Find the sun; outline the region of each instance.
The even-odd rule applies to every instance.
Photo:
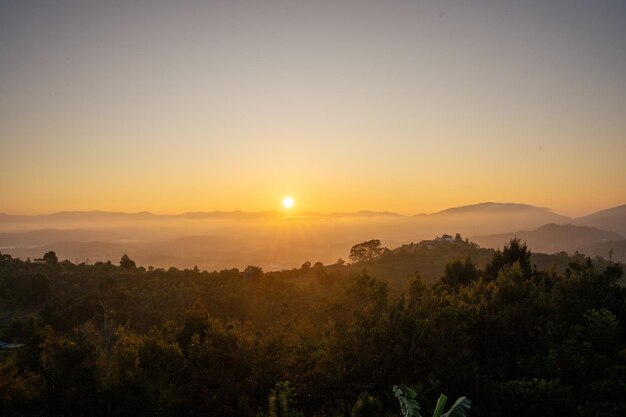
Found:
[[[293,207],[294,203],[294,201],[292,197],[286,196],[288,197],[284,197],[282,203],[284,208],[289,209]]]

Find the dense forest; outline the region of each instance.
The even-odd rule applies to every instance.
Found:
[[[373,241],[354,246],[349,265],[342,260],[328,266],[306,262],[298,269],[265,273],[259,266],[210,272],[197,269],[159,269],[139,267],[126,255],[117,263],[75,264],[57,259],[55,252],[46,253],[42,259],[24,261],[0,253],[0,341],[13,344],[0,351],[0,413],[4,416],[396,416],[402,411],[393,389],[397,384],[415,392],[423,415],[431,415],[441,392],[452,398],[467,396],[471,401],[471,416],[625,416],[626,412],[626,298],[622,265],[608,259],[533,254],[520,240],[513,240],[501,251],[487,250],[458,238],[386,250]],[[419,268],[407,274],[417,259]]]

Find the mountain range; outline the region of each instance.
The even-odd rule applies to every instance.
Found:
[[[487,202],[478,204],[451,208],[436,213],[407,216],[396,213],[371,211],[324,213],[305,212],[289,215],[276,211],[243,212],[239,211],[188,212],[175,215],[164,215],[147,212],[130,213],[98,211],[80,211],[28,216],[0,214],[0,250],[15,256],[37,258],[50,249],[56,251],[60,258],[75,261],[117,260],[125,252],[143,265],[189,267],[196,265],[208,269],[239,267],[255,264],[270,270],[298,266],[306,260],[333,263],[340,257],[347,259],[351,246],[364,240],[379,239],[386,246],[393,247],[442,235],[459,233],[483,247],[501,248],[511,237],[517,237],[527,242],[532,251],[548,253],[578,251],[592,256],[599,255],[606,258],[611,248],[615,260],[626,261],[626,246],[623,242],[626,235],[626,204],[577,218],[560,215],[546,208],[524,204]]]
[[[178,214],[157,214],[146,211],[130,213],[95,210],[89,211],[64,211],[39,215],[16,215],[0,213],[0,224],[5,223],[60,221],[82,221],[87,220],[96,221],[120,221],[188,219],[217,219],[221,218],[238,219],[247,219],[272,218],[281,219],[293,217],[302,218],[382,217],[436,217],[475,214],[489,215],[512,214],[546,216],[557,221],[571,221],[573,218],[554,213],[550,209],[525,204],[487,202],[470,205],[455,207],[429,214],[420,214],[408,216],[393,212],[364,210],[353,212],[334,212],[330,213],[312,212],[297,212],[293,214],[287,214],[274,210],[247,212],[238,210],[230,211],[204,211],[186,212]],[[626,210],[626,205],[602,211],[578,218],[582,224],[599,219],[610,221],[616,214],[623,215]],[[620,213],[614,213],[618,208]]]
[[[589,247],[601,244],[607,244],[623,240],[623,237],[616,233],[586,226],[547,224],[533,230],[527,231],[521,230],[516,232],[512,232],[483,236],[474,236],[470,237],[471,241],[478,243],[481,247],[496,248],[501,248],[509,242],[512,238],[517,238],[525,242],[534,251],[544,253],[554,253],[563,251],[568,253],[583,252]],[[608,251],[602,255],[607,255]]]

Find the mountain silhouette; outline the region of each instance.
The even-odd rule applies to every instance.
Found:
[[[471,241],[478,243],[481,247],[496,248],[501,248],[513,238],[519,238],[535,251],[546,253],[553,253],[563,251],[570,253],[595,245],[610,242],[620,241],[624,238],[617,233],[584,226],[548,224],[531,231],[519,231],[483,236],[474,236],[470,237]]]

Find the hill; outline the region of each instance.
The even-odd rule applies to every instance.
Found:
[[[514,232],[482,236],[473,236],[471,239],[483,247],[497,248],[501,248],[513,238],[517,237],[523,241],[536,252],[553,253],[564,251],[570,253],[577,251],[581,251],[586,248],[598,244],[622,240],[623,238],[616,233],[589,227],[570,225],[546,224],[534,230],[526,231],[522,230]]]
[[[260,410],[281,379],[297,390],[298,406],[314,415],[345,416],[343,404],[361,399],[361,387],[378,385],[377,395],[384,399],[395,381],[410,381],[413,386],[457,378],[461,369],[464,378],[458,384],[480,406],[478,415],[501,416],[499,404],[494,413],[486,414],[494,391],[509,393],[506,401],[544,401],[546,384],[556,387],[565,404],[571,404],[595,386],[621,387],[623,360],[619,354],[624,344],[617,317],[624,317],[624,290],[618,285],[622,272],[621,266],[559,254],[535,256],[531,261],[562,265],[554,271],[520,269],[515,254],[499,267],[499,275],[480,279],[472,265],[447,270],[446,279],[429,286],[445,273],[443,266],[450,260],[470,256],[479,265],[502,257],[467,241],[445,237],[390,249],[374,260],[353,265],[309,266],[267,274],[256,266],[212,272],[190,269],[136,267],[133,262],[76,264],[48,257],[46,261],[22,261],[0,254],[0,340],[21,345],[20,350],[0,352],[0,404],[4,416],[81,416],[91,402],[94,416],[123,415],[152,416],[189,415],[256,415],[238,412],[243,392],[250,410]],[[555,350],[568,366],[550,382],[538,379],[553,371]],[[43,403],[60,400],[74,408],[67,412],[41,413]],[[345,385],[359,387],[336,402],[338,389]],[[614,410],[623,403],[622,391],[612,394]],[[562,264],[579,261],[564,275]],[[519,375],[531,375],[533,382],[520,381]],[[511,396],[520,386],[524,389],[518,398]],[[417,269],[425,279],[411,279]],[[440,388],[426,402],[434,404]],[[541,391],[529,400],[528,392]],[[202,244],[203,237],[189,239]],[[211,401],[198,405],[197,398]]]
[[[123,234],[112,231],[84,230],[76,229],[72,230],[54,229],[39,229],[25,232],[0,233],[0,247],[8,248],[9,247],[32,247],[45,245],[57,242],[66,241],[84,242],[100,240],[115,240],[123,238]]]
[[[38,215],[20,215],[0,214],[0,224],[5,223],[54,223],[66,223],[70,224],[74,223],[97,222],[128,222],[185,219],[193,220],[202,219],[252,219],[275,218],[285,217],[280,213],[273,210],[255,212],[233,211],[189,212],[178,214],[156,214],[146,211],[133,213],[92,210],[94,211],[66,211],[48,214]]]
[[[545,224],[570,224],[573,220],[545,208],[524,204],[488,202],[451,208],[436,213],[411,216],[382,211],[337,212],[332,213],[302,212],[287,216],[277,211],[244,212],[237,211],[190,212],[165,216],[148,212],[122,213],[97,211],[81,212],[62,212],[39,216],[0,215],[0,242],[1,251],[22,258],[40,258],[46,251],[55,250],[61,259],[68,259],[74,262],[116,260],[125,252],[143,266],[191,268],[195,266],[210,270],[236,266],[242,268],[251,263],[262,267],[266,270],[278,270],[299,266],[305,260],[328,264],[348,255],[352,244],[373,238],[380,239],[385,247],[398,247],[407,242],[418,242],[438,235],[459,233],[464,236],[478,236],[501,235],[496,243],[478,241],[483,246],[501,246],[512,234],[503,234],[516,230],[534,230]],[[604,237],[597,239],[582,239],[581,244],[571,245],[572,237],[563,237],[550,244],[529,240],[538,252],[572,251],[603,242]],[[619,210],[612,209],[605,213],[601,212],[587,217],[619,219]],[[617,236],[608,240],[620,240]]]
[[[600,256],[606,259],[609,259],[609,253],[612,249],[612,261],[626,263],[626,240],[620,240],[618,241],[606,242],[592,245],[581,250],[581,252],[591,257]]]
[[[531,213],[539,215],[549,216],[556,219],[564,221],[570,219],[567,217],[553,213],[550,209],[526,204],[514,203],[506,203],[486,202],[476,204],[449,208],[433,214],[431,215],[436,216],[478,214],[494,215],[501,214],[527,214]]]
[[[389,283],[390,287],[398,291],[405,288],[417,271],[425,282],[431,284],[437,281],[442,275],[446,265],[450,262],[456,260],[463,260],[469,257],[476,266],[481,269],[492,259],[495,249],[479,247],[476,243],[463,241],[447,241],[439,238],[434,240],[427,240],[417,243],[406,244],[394,249],[389,250],[379,257],[367,262],[343,265],[335,264],[316,268],[277,272],[277,276],[288,276],[290,281],[303,285],[312,284],[320,273],[332,276],[339,274],[347,275],[358,274],[365,270],[369,274]],[[582,261],[583,255],[571,257],[564,253],[546,254],[533,251],[531,255],[531,264],[541,271],[555,266],[558,271],[563,272],[571,261]]]
[[[413,216],[410,220],[406,221],[407,229],[412,231],[421,239],[444,233],[460,233],[465,236],[470,236],[500,233],[512,230],[524,230],[533,229],[548,223],[562,224],[571,222],[571,218],[555,213],[548,209],[525,204],[488,202],[471,205],[451,208],[436,213]]]
[[[600,229],[612,231],[626,237],[626,205],[621,205],[621,206],[599,211],[583,217],[579,217],[573,220],[573,224],[578,225],[595,227]]]

